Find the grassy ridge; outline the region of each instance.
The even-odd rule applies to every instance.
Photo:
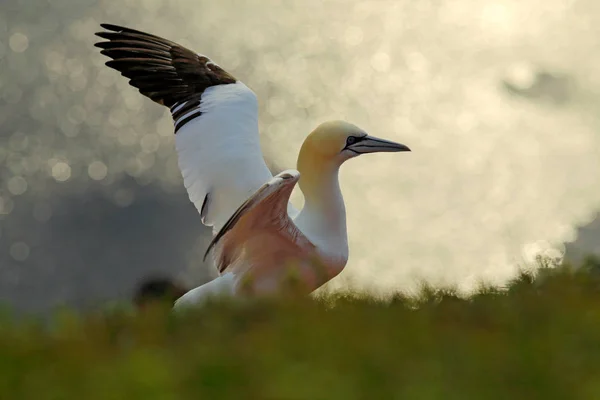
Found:
[[[524,273],[504,290],[485,288],[470,299],[459,298],[448,290],[424,289],[419,299],[400,296],[387,303],[349,296],[326,297],[317,301],[289,302],[284,300],[242,305],[220,303],[176,317],[160,304],[138,315],[122,311],[103,312],[79,318],[64,312],[58,314],[50,326],[34,322],[18,323],[7,320],[0,326],[0,399],[345,399],[600,399],[600,261],[590,260],[576,271],[566,266],[555,270],[544,270],[536,277]]]

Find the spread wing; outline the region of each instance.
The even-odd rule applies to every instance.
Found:
[[[120,72],[145,96],[160,104],[170,108],[174,120],[175,142],[184,183],[190,198],[200,213],[204,224],[213,227],[213,233],[217,232],[238,207],[263,184],[273,177],[266,165],[260,147],[258,125],[258,106],[255,94],[242,83],[205,56],[198,54],[164,38],[128,28],[107,24],[101,24],[106,31],[95,34],[107,40],[94,44],[102,49],[101,53],[111,58],[106,65]]]
[[[287,208],[290,195],[300,176],[299,172],[294,170],[286,170],[277,175],[263,185],[238,208],[212,240],[205,254],[205,259],[211,249],[215,248],[215,263],[220,273],[225,272],[243,252],[245,257],[250,259],[245,265],[273,266],[280,268],[281,264],[268,260],[264,257],[277,257],[283,253],[284,257],[292,256],[296,253],[303,253],[308,249],[314,249],[314,246],[297,227],[288,214]]]

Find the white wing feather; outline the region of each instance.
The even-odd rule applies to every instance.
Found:
[[[212,226],[215,234],[240,205],[263,184],[273,177],[265,162],[260,148],[258,125],[258,108],[255,94],[240,81],[234,84],[209,87],[203,94],[200,109],[202,114],[180,129],[176,136],[176,147],[179,158],[179,164],[190,199],[202,215],[204,224]]]

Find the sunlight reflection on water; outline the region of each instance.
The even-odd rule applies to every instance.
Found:
[[[64,0],[33,6],[20,4],[22,13],[0,15],[0,95],[2,99],[0,149],[0,219],[9,217],[14,203],[23,193],[44,198],[45,179],[73,183],[64,190],[82,190],[99,181],[117,205],[126,206],[135,201],[135,194],[111,184],[126,174],[142,184],[156,183],[169,190],[182,184],[173,147],[172,122],[167,111],[140,96],[127,82],[102,64],[106,61],[93,46],[100,21],[122,24],[168,37],[209,56],[255,90],[259,98],[263,147],[268,158],[282,168],[293,167],[300,144],[308,132],[325,119],[345,118],[377,136],[404,142],[414,150],[411,154],[365,156],[343,166],[342,185],[347,204],[351,257],[347,271],[332,286],[350,284],[387,290],[410,285],[415,277],[435,282],[453,282],[469,288],[478,278],[501,283],[512,276],[516,264],[561,243],[574,238],[573,227],[590,220],[600,204],[597,120],[596,113],[598,76],[593,66],[600,56],[596,49],[600,15],[593,1],[463,1],[438,5],[431,1],[410,2],[382,1],[375,2],[183,1],[169,3],[147,0],[73,2]],[[570,83],[551,76],[535,88],[535,79],[545,70],[564,74]],[[28,256],[30,248],[19,241],[10,248],[19,259]]]

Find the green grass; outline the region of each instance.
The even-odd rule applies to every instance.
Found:
[[[461,399],[600,399],[600,261],[590,259],[580,268],[545,269],[536,275],[524,273],[504,289],[483,288],[471,298],[460,298],[451,291],[425,288],[418,299],[400,295],[385,303],[367,298],[339,295],[304,301],[279,300],[242,304],[219,302],[180,316],[170,315],[167,308],[158,305],[136,315],[124,310],[115,310],[78,317],[65,311],[58,313],[50,325],[35,321],[15,322],[6,317],[0,327],[0,399],[128,399]]]

